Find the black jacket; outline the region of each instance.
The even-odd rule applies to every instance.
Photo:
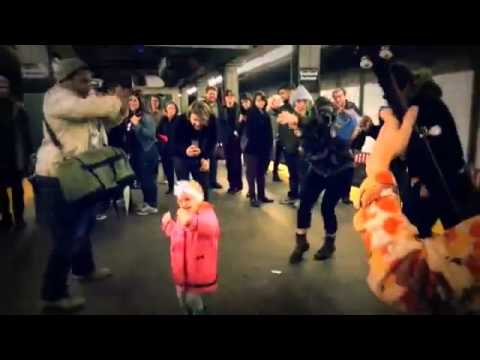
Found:
[[[441,129],[441,135],[437,136],[426,136],[442,171],[447,178],[458,173],[461,168],[465,166],[463,151],[457,129],[453,117],[445,104],[440,98],[423,94],[418,96],[411,101],[411,105],[418,105],[419,111],[416,124],[420,128],[425,127],[430,130],[433,126],[439,126]],[[407,149],[407,163],[410,176],[414,177],[418,177],[426,184],[438,182],[438,174],[434,166],[423,140],[419,136],[416,132],[413,132],[410,142]]]
[[[285,150],[289,154],[295,154],[298,152],[298,148],[300,144],[298,137],[296,137],[293,130],[289,128],[288,124],[278,124],[278,137],[281,144]],[[285,103],[284,105],[274,112],[277,117],[280,114],[285,111],[287,112],[294,113],[295,111],[289,103]]]
[[[361,131],[353,141],[352,140],[351,148],[355,150],[361,150],[365,142],[366,137],[370,136],[371,137],[376,140],[383,125],[383,120],[380,120],[380,124],[376,125],[372,124],[369,128],[369,129],[365,131]]]
[[[33,152],[33,145],[30,133],[28,113],[22,107],[9,100],[0,101],[0,182],[10,182],[6,180],[14,174],[19,174],[26,175],[30,165],[30,157]]]
[[[336,137],[332,137],[330,128],[323,118],[318,119],[315,110],[305,120],[300,123],[302,134],[302,144],[306,160],[314,171],[318,174],[325,177],[333,176],[347,169],[354,168],[353,155],[350,149],[350,143],[342,140]]]
[[[346,103],[345,109],[348,110],[349,110],[353,109],[357,114],[361,116],[363,115],[358,107],[352,102],[347,100]]]
[[[244,151],[246,154],[269,157],[273,146],[273,135],[271,121],[267,112],[261,112],[258,108],[254,107],[248,111],[245,125],[244,134],[246,137],[246,143]]]
[[[199,131],[195,130],[186,116],[183,115],[178,117],[173,126],[173,136],[172,140],[173,150],[173,155],[181,158],[196,159],[208,159],[213,156],[214,149],[217,142],[216,131],[216,125],[214,116],[211,115],[208,126],[204,127]],[[197,140],[199,143],[199,147],[201,150],[200,156],[196,158],[191,158],[186,155],[187,148],[192,145],[192,140]]]
[[[108,140],[109,146],[110,146],[122,149],[126,152],[128,153],[129,151],[127,144],[127,125],[126,123],[127,119],[125,119],[122,123],[110,129],[108,133]]]
[[[175,116],[170,122],[167,117],[162,117],[157,128],[157,138],[160,149],[162,155],[172,156],[174,153],[173,137],[174,129],[174,123],[178,120],[178,116]],[[158,140],[158,135],[165,135],[168,139],[168,141],[165,145],[159,138]]]
[[[218,141],[224,144],[231,142],[234,138],[234,132],[236,131],[238,132],[240,128],[238,120],[240,115],[240,111],[239,107],[236,103],[235,106],[229,109],[225,106],[221,108],[219,119],[217,119],[218,132],[219,136]]]

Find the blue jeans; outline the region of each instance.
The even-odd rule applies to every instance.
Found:
[[[150,206],[157,207],[157,186],[156,181],[158,166],[158,161],[159,157],[157,147],[153,146],[147,151],[136,155],[134,161],[136,163],[135,168],[136,175],[140,183],[144,197],[144,202]]]
[[[217,180],[217,175],[218,161],[215,155],[212,155],[209,160],[210,160],[209,179],[209,185],[212,186],[216,185],[218,181]]]
[[[350,185],[353,177],[353,167],[330,177],[324,177],[318,174],[312,169],[308,171],[306,176],[303,180],[300,197],[300,205],[297,214],[297,229],[307,229],[311,227],[312,210],[315,204],[324,190],[325,192],[322,199],[321,211],[324,222],[325,233],[331,235],[336,234],[338,226],[335,212],[335,208],[345,191]]]
[[[52,244],[42,287],[42,300],[53,301],[69,296],[67,281],[70,270],[76,276],[85,276],[95,272],[95,266],[90,236],[95,224],[95,206],[72,206],[65,203],[57,178],[41,177],[37,176],[34,181],[35,194],[37,205],[37,211],[39,211],[44,223],[48,225],[52,238]]]

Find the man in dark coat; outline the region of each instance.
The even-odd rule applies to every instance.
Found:
[[[29,169],[31,155],[33,152],[33,147],[29,130],[29,123],[28,116],[23,107],[16,102],[12,97],[10,87],[10,81],[5,77],[0,74],[0,211],[2,218],[0,225],[1,229],[9,229],[13,224],[14,217],[16,228],[22,229],[26,226],[23,215],[24,211],[23,185],[22,182]],[[10,211],[10,202],[7,193],[8,188],[12,188],[13,212],[13,219]]]

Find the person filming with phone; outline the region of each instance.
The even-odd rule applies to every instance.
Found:
[[[202,186],[204,193],[205,199],[208,200],[209,177],[210,163],[210,159],[212,155],[217,141],[216,130],[216,125],[213,116],[209,107],[205,102],[199,101],[195,101],[191,106],[186,117],[180,117],[174,124],[173,135],[174,167],[178,180],[189,180],[190,175]]]

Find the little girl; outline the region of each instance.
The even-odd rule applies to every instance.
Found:
[[[205,313],[205,308],[201,294],[214,292],[217,288],[217,271],[218,243],[220,236],[220,229],[218,220],[212,205],[204,200],[202,187],[195,181],[179,181],[175,187],[174,194],[177,198],[178,206],[176,222],[168,211],[162,218],[162,229],[171,241],[170,250],[172,274],[180,304],[188,315],[200,315]]]

